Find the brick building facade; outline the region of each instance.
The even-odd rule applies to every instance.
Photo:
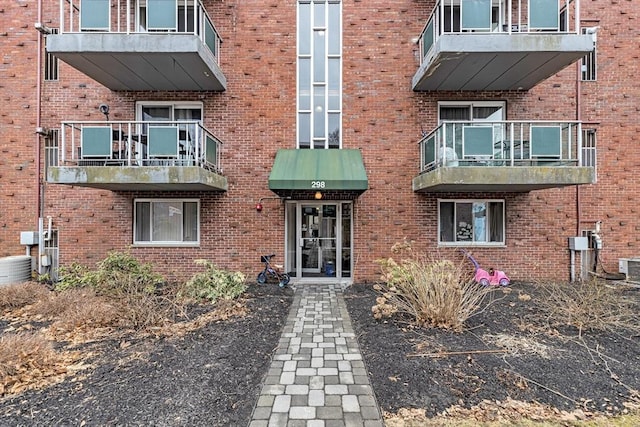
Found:
[[[104,21],[100,11],[78,18],[83,2],[74,0],[75,12],[61,11],[58,1],[0,1],[0,95],[0,256],[24,254],[20,232],[42,230],[40,244],[31,248],[31,254],[50,253],[55,264],[95,263],[112,250],[126,250],[171,276],[186,277],[198,269],[192,260],[203,258],[253,277],[259,269],[259,255],[275,253],[297,280],[339,277],[347,281],[361,282],[378,280],[377,259],[390,255],[390,246],[406,238],[414,241],[414,249],[460,257],[459,247],[470,249],[482,265],[497,265],[515,279],[570,278],[569,237],[586,235],[600,221],[603,246],[598,256],[607,271],[617,271],[619,258],[638,256],[640,224],[635,200],[639,187],[638,103],[640,88],[637,84],[640,7],[633,2],[605,0],[558,2],[555,21],[536,28],[536,10],[549,7],[548,0],[493,1],[486,30],[470,13],[470,2],[445,0],[235,1],[173,2],[177,28],[151,27],[162,2],[106,1]],[[306,160],[296,154],[308,147],[340,151],[337,161],[347,165],[323,176],[331,167],[319,156]],[[104,161],[86,142],[107,127],[115,136]],[[152,134],[169,143],[168,128],[178,137],[175,154],[152,157]],[[174,51],[182,31],[193,32],[201,45],[182,60]],[[102,32],[118,33],[122,56],[109,52],[106,39],[93,43]],[[199,87],[192,73],[204,64],[214,81]],[[365,190],[348,172],[352,161],[366,173]],[[159,39],[150,47],[131,48],[150,40],[132,38],[132,28]],[[596,41],[595,66],[585,60],[584,40]],[[198,36],[214,30],[223,42],[217,47]],[[451,56],[446,47],[469,46],[463,55]],[[179,170],[188,165],[197,176],[195,184]],[[289,184],[275,183],[276,173],[285,174]],[[317,161],[319,179],[307,179]],[[62,59],[52,61],[44,44]],[[287,153],[294,163],[278,164]]]

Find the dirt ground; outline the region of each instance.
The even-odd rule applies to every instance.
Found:
[[[579,332],[576,328],[553,324],[541,311],[537,302],[540,297],[533,285],[516,283],[507,289],[497,289],[488,308],[470,320],[464,333],[416,329],[397,318],[382,322],[374,320],[370,312],[377,294],[367,285],[354,285],[345,292],[345,298],[377,399],[387,415],[401,413],[410,418],[417,414],[427,418],[445,414],[451,417],[481,420],[519,418],[573,420],[588,419],[597,414],[615,415],[638,409],[640,382],[640,349],[638,337],[624,331],[612,333]],[[134,334],[97,338],[83,343],[59,342],[57,348],[81,352],[81,360],[54,384],[3,395],[0,399],[0,426],[68,425],[247,426],[291,304],[293,291],[272,286],[252,285],[242,299],[242,309],[198,329],[169,334],[158,333]],[[5,316],[0,319],[0,332],[22,326]],[[35,321],[32,328],[47,327]],[[633,295],[640,291],[628,290]]]

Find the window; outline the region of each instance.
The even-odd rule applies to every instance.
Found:
[[[596,129],[589,128],[587,129],[583,129],[582,146],[582,166],[592,167],[596,170],[595,176],[597,181],[597,167],[596,144]]]
[[[439,244],[448,245],[505,245],[504,207],[504,201],[500,200],[439,200]]]
[[[45,38],[45,58],[44,81],[57,81],[58,77],[59,65],[58,58],[46,50],[46,44],[47,38]],[[58,34],[58,28],[51,28],[51,34]]]
[[[474,122],[480,123],[485,122],[493,122],[491,133],[494,143],[505,139],[505,126],[499,122],[505,121],[505,114],[506,108],[505,103],[500,101],[448,102],[439,102],[439,122],[445,121],[451,121]],[[464,130],[468,123],[449,123],[445,125],[446,147],[455,151],[455,155],[450,154],[452,159],[464,159],[466,151],[464,145],[464,140],[463,136]]]
[[[169,102],[145,102],[137,104],[137,114],[138,120],[144,121],[155,122],[169,121],[174,122],[193,122],[189,124],[179,124],[179,129],[183,138],[193,141],[196,135],[196,122],[202,123],[202,103],[185,103],[173,104]],[[143,125],[140,133],[147,136],[147,125]]]
[[[298,27],[297,31],[298,53],[297,114],[298,148],[341,148],[341,55],[342,41],[341,2],[337,0],[299,0],[298,5]]]
[[[191,246],[199,245],[199,200],[161,199],[136,199],[134,203],[134,244],[149,244]]]
[[[49,167],[53,167],[58,166],[59,144],[59,129],[51,129],[44,141],[45,145],[45,175]]]
[[[596,40],[594,36],[593,46],[593,50],[583,57],[581,61],[581,81],[596,81]],[[589,34],[589,28],[583,28],[582,30],[583,34]]]

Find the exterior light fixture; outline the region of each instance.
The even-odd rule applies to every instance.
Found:
[[[263,205],[259,202],[258,202],[255,207],[257,212],[261,212],[263,209]]]
[[[323,196],[321,192],[319,191],[317,191],[314,196],[316,200],[318,200],[322,199]]]

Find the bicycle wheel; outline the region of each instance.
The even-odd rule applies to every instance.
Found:
[[[287,274],[285,273],[280,275],[280,283],[283,285],[280,287],[283,287],[289,284],[290,280],[290,276]]]
[[[263,284],[266,283],[267,279],[267,276],[265,272],[263,271],[259,273],[257,277],[257,281],[259,284]]]

